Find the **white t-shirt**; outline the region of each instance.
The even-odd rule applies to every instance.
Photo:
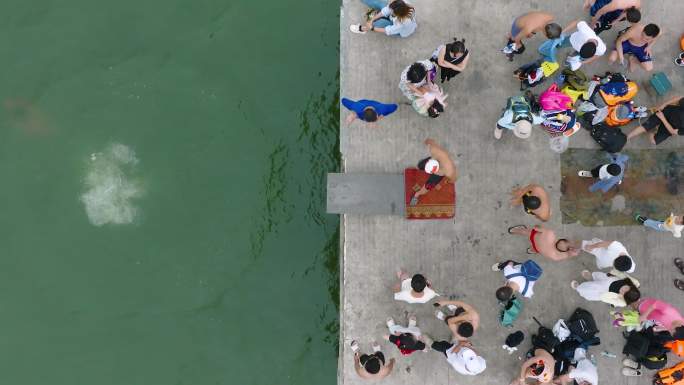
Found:
[[[663,228],[673,233],[673,237],[680,238],[682,234],[681,234],[684,229],[684,225],[679,225],[674,223],[674,214],[670,214],[670,216],[664,221]]]
[[[458,373],[466,375],[476,375],[482,373],[486,368],[486,362],[484,358],[479,356],[472,350],[466,347],[463,347],[454,354],[453,347],[446,350],[447,360],[449,363]]]
[[[527,280],[524,276],[517,276],[506,280],[506,281],[515,283],[519,288],[521,294],[525,287]],[[521,271],[522,265],[515,265],[517,266],[507,265],[503,270],[504,276],[520,273]],[[530,280],[527,291],[523,297],[530,298],[534,295],[533,288],[536,282]]]
[[[587,251],[596,257],[596,264],[599,269],[612,268],[615,260],[621,255],[629,255],[623,244],[617,241],[613,241],[608,247],[602,248],[597,248]],[[582,245],[583,250],[586,246],[602,241],[599,239],[595,238],[589,241],[583,241]],[[635,264],[630,255],[632,262],[632,267],[625,273],[633,273],[635,270]]]
[[[607,164],[600,167],[599,172],[599,179],[603,180],[606,179],[613,177],[608,171],[608,166]]]
[[[586,350],[581,348],[577,348],[574,355],[574,359],[577,363],[576,368],[569,371],[569,377],[574,380],[578,383],[586,381],[593,385],[598,385],[598,374],[596,366],[586,357]]]
[[[577,52],[580,52],[582,46],[589,40],[597,40],[595,56],[601,56],[605,54],[606,50],[606,46],[600,37],[599,38],[590,26],[586,22],[582,21],[577,24],[577,31],[571,34],[569,39],[572,46]]]
[[[411,294],[412,290],[411,285],[411,277],[401,282],[401,291],[394,294],[394,300],[404,301],[410,303],[426,303],[438,295],[436,292],[429,287],[425,287],[423,291],[423,296],[419,298],[413,297]]]

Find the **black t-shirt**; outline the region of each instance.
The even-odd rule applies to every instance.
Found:
[[[667,121],[671,124],[674,129],[678,131],[679,135],[684,135],[684,97],[675,105],[668,106],[663,109],[663,113]]]
[[[398,336],[394,335],[390,335],[389,339],[391,343],[396,345],[402,350],[408,350],[412,351],[417,350],[421,350],[425,349],[426,345],[421,341],[417,340],[412,334],[408,333],[403,333]]]

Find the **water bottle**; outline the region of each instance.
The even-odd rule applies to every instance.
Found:
[[[601,355],[610,358],[615,358],[618,357],[614,354],[608,351],[603,351],[602,350]]]

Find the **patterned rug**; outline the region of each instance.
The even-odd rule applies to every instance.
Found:
[[[592,193],[587,190],[594,180],[589,178],[582,178],[577,175],[578,170],[589,170],[597,166],[608,162],[606,153],[599,150],[571,148],[561,154],[561,194],[560,205],[563,223],[580,223],[586,226],[610,226],[639,225],[632,217],[637,213],[650,217],[660,219],[667,217],[671,212],[678,213],[684,212],[684,175],[680,174],[684,166],[684,149],[625,150],[621,152],[629,156],[624,181],[606,193]]]
[[[449,219],[454,217],[455,213],[455,201],[456,197],[455,193],[454,184],[447,182],[445,177],[433,190],[420,197],[419,203],[415,206],[408,206],[411,198],[415,192],[420,190],[430,175],[415,168],[408,168],[404,170],[405,184],[405,193],[406,215],[406,219]]]

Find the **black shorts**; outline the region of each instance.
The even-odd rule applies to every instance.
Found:
[[[362,366],[365,366],[366,362],[368,362],[368,360],[376,358],[381,362],[381,366],[385,364],[385,360],[384,355],[382,352],[379,351],[369,355],[365,354],[361,355],[359,359]]]
[[[432,190],[435,186],[441,182],[444,177],[444,176],[439,175],[435,174],[431,174],[425,184],[425,188],[428,190]]]
[[[441,352],[446,356],[446,352],[454,346],[454,344],[446,341],[436,341],[432,343],[431,348],[434,350]]]
[[[654,114],[647,119],[642,125],[646,131],[650,133],[654,133],[654,138],[657,145],[671,136],[671,135],[660,119]]]

